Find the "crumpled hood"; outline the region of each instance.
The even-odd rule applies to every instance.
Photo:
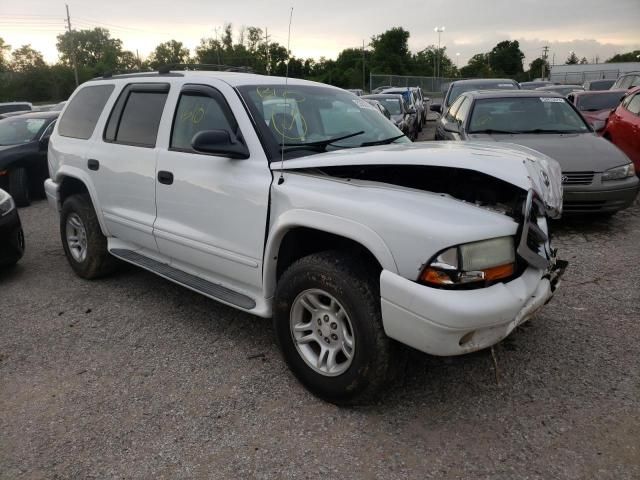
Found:
[[[459,142],[420,142],[338,150],[285,161],[282,166],[280,162],[271,162],[272,170],[294,170],[351,165],[417,165],[447,167],[471,170],[483,173],[505,181],[526,191],[533,189],[546,205],[549,216],[554,217],[560,216],[562,209],[561,169],[556,161],[540,153],[518,145],[489,145],[485,143]]]
[[[608,141],[591,133],[582,134],[521,134],[507,135],[469,134],[469,140],[475,142],[481,141],[502,143],[506,142],[528,147],[544,154],[556,160],[564,172],[576,172],[585,171],[602,172],[608,169],[629,163],[630,159],[614,145]]]

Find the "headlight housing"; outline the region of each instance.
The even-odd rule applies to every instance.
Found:
[[[429,286],[441,288],[470,288],[487,286],[498,281],[512,277],[516,271],[514,238],[509,236],[464,244],[446,249],[434,257],[426,266],[420,274],[419,282]]]
[[[15,204],[12,197],[8,193],[1,189],[0,190],[0,217],[7,214],[15,208]]]
[[[635,175],[635,169],[633,163],[628,163],[628,164],[613,168],[606,171],[602,174],[602,179],[603,181],[624,179]]]

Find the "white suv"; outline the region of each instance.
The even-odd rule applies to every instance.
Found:
[[[113,271],[116,258],[130,262],[213,299],[261,317],[273,317],[277,340],[292,371],[313,393],[338,404],[362,402],[376,394],[400,364],[398,342],[435,355],[457,355],[488,347],[501,340],[551,298],[563,266],[549,244],[546,216],[561,213],[560,169],[553,160],[526,148],[447,143],[413,144],[372,105],[343,90],[312,82],[237,73],[202,72],[127,75],[90,81],[79,87],[68,102],[50,140],[48,154],[51,179],[44,184],[51,205],[59,211],[62,242],[71,267],[83,278],[92,279]]]

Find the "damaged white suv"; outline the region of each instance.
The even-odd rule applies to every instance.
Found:
[[[278,342],[289,367],[307,388],[324,399],[342,404],[369,400],[388,380],[398,364],[399,342],[433,355],[457,355],[485,348],[501,340],[551,298],[564,266],[549,243],[547,217],[560,215],[562,197],[559,168],[553,160],[526,148],[447,143],[413,144],[372,106],[346,91],[317,83],[247,74],[211,72],[165,72],[103,78],[85,83],[76,90],[64,110],[49,143],[50,178],[45,185],[49,201],[60,213],[61,238],[68,261],[78,275],[89,279],[105,275],[115,268],[114,257],[134,264],[223,303],[262,317],[273,317]]]

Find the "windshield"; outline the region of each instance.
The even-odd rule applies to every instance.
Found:
[[[595,111],[616,108],[624,94],[625,93],[615,92],[608,93],[602,93],[590,95],[581,95],[577,96],[577,108],[582,111]]]
[[[506,131],[512,133],[585,133],[590,131],[589,127],[568,103],[564,98],[552,97],[518,97],[510,98],[480,99],[476,101],[472,112],[468,129],[469,133],[479,133],[491,131]]]
[[[455,84],[451,87],[451,91],[446,104],[448,106],[452,104],[462,93],[475,90],[484,90],[505,89],[509,90],[518,89],[515,83],[501,81],[503,82],[493,82],[471,83]]]
[[[264,123],[258,127],[269,136],[285,153],[285,159],[327,151],[386,143],[387,141],[408,142],[407,138],[396,138],[403,133],[383,116],[376,107],[344,91],[329,87],[301,85],[256,85],[239,87],[240,93],[256,117],[262,119]]]
[[[18,118],[13,117],[1,120],[0,121],[0,145],[14,145],[29,142],[35,139],[46,121],[45,119],[33,118]]]

